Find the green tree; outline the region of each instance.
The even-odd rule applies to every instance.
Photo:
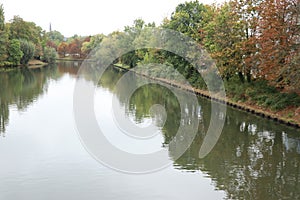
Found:
[[[58,31],[54,30],[55,31],[47,32],[46,34],[50,41],[54,42],[57,46],[58,45],[62,42],[63,42],[65,37]]]
[[[7,55],[7,49],[8,35],[5,28],[5,24],[4,9],[2,3],[0,6],[0,65],[2,65],[6,59]]]
[[[178,5],[175,10],[172,14],[170,20],[166,19],[164,21],[162,27],[178,31],[190,37],[196,41],[201,45],[203,41],[203,30],[207,23],[211,20],[213,13],[211,10],[211,7],[200,3],[196,0],[197,1],[186,2]],[[185,78],[189,80],[189,82],[195,86],[204,89],[205,85],[202,78],[195,68],[188,63],[185,59],[181,57],[169,52],[163,51],[159,57],[163,57],[164,62],[172,64]],[[181,49],[182,52],[188,53],[189,49]],[[178,46],[175,44],[169,44],[172,45]]]
[[[206,25],[205,29],[205,33],[204,44],[210,53],[213,58],[216,59],[217,65],[222,76],[228,80],[230,78],[238,74],[241,81],[244,82],[243,65],[243,52],[241,51],[243,43],[245,39],[245,32],[243,29],[243,25],[244,24],[240,23],[239,17],[235,11],[234,13],[234,7],[232,2],[228,2],[230,3],[225,3],[220,7],[216,9],[216,14],[212,21]]]
[[[197,41],[201,42],[201,38],[199,33],[203,28],[205,24],[207,24],[211,17],[207,14],[210,12],[207,12],[209,7],[201,3],[197,0],[196,1],[186,2],[178,5],[176,8],[175,12],[172,13],[171,18],[169,21],[165,21],[165,24],[163,24],[164,29],[165,28],[169,28],[180,32],[183,33]]]
[[[55,63],[57,57],[57,53],[55,49],[50,47],[45,47],[44,50],[42,58],[42,60],[48,63]]]
[[[14,40],[10,40],[8,48],[8,56],[7,61],[11,63],[11,64],[15,66],[19,65],[22,57],[23,57],[23,53],[21,49],[20,41],[16,39],[12,39]]]
[[[4,30],[5,28],[5,20],[4,11],[3,4],[0,4],[0,30]]]
[[[134,40],[139,36],[146,24],[145,23],[142,19],[136,19],[135,21],[134,19],[134,24],[131,26],[126,26],[124,30],[124,34],[120,34],[120,36],[119,45],[121,49],[134,49]],[[140,61],[136,51],[132,51],[122,56],[120,59],[122,63],[131,67],[135,67],[138,62]]]
[[[24,39],[32,42],[35,44],[39,44],[41,40],[42,34],[42,28],[36,25],[35,23],[31,22],[24,21],[21,17],[17,16],[13,16],[15,17],[10,21],[10,39]]]
[[[35,23],[31,22],[24,21],[21,17],[17,16],[13,16],[15,17],[10,21],[9,30],[10,28],[9,35],[9,39],[21,39],[26,40],[33,43],[36,49],[35,56],[37,58],[41,56],[43,46],[45,46],[47,41],[43,41],[45,40],[44,36],[45,34],[41,27],[37,26]]]
[[[90,41],[87,41],[82,44],[82,46],[81,50],[84,54],[88,55],[91,51],[98,47],[99,45],[102,41],[105,36],[102,34],[98,34],[93,36],[90,38]]]
[[[101,65],[105,66],[106,65],[111,64],[111,58],[115,57],[113,56],[120,54],[117,52],[120,52],[121,48],[119,45],[120,37],[121,37],[125,34],[122,32],[114,32],[105,37],[104,37],[101,43],[101,48],[97,49],[98,50],[94,52],[92,59],[96,59],[100,64]]]
[[[23,53],[23,55],[21,59],[21,64],[26,65],[28,64],[29,60],[33,58],[35,51],[35,45],[30,41],[26,41],[28,40],[21,39],[20,42],[21,50]]]

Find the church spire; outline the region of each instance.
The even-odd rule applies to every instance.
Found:
[[[52,32],[52,26],[50,22],[49,31],[50,32]]]

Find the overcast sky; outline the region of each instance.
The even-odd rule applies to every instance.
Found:
[[[34,22],[45,30],[49,31],[49,24],[52,23],[52,30],[58,30],[64,35],[68,37],[76,34],[84,36],[85,35],[92,35],[100,33],[108,34],[113,31],[118,30],[123,31],[124,26],[132,24],[134,19],[141,18],[148,22],[155,22],[158,26],[165,17],[169,17],[179,3],[185,2],[187,0],[85,0],[81,1],[71,0],[1,0],[0,3],[2,3],[4,7],[6,21],[12,19],[14,15],[18,15],[25,20]],[[213,2],[215,0],[200,0],[200,2],[207,3]]]

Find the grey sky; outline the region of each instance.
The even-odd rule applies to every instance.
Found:
[[[132,24],[134,19],[141,18],[148,22],[154,21],[158,26],[165,17],[169,17],[177,5],[186,1],[187,0],[84,0],[82,1],[70,0],[2,0],[0,2],[4,5],[6,21],[12,19],[14,15],[18,15],[27,21],[31,21],[48,31],[50,22],[52,23],[52,29],[57,30],[66,36],[71,36],[75,34],[84,35],[93,35],[99,33],[107,34],[115,30],[123,30],[124,26]],[[213,0],[206,1],[204,0],[200,0],[200,2],[209,3],[213,1]]]

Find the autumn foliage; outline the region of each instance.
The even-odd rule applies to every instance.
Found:
[[[299,0],[266,0],[261,3],[259,8],[260,18],[257,25],[258,33],[255,39],[258,47],[258,55],[257,57],[260,63],[259,74],[279,87],[284,87],[288,85],[294,85],[300,82],[295,82],[293,77],[294,73],[299,73],[299,58],[300,30],[300,7]]]
[[[210,15],[213,16],[211,21],[204,26],[204,31],[201,31],[201,37],[204,37],[204,44],[213,57],[217,60],[217,65],[223,77],[227,79],[238,75],[242,82],[246,81],[250,82],[256,79],[261,79],[266,80],[272,85],[280,89],[285,89],[300,92],[300,47],[300,0],[233,0],[218,6],[210,6],[214,13]]]
[[[62,42],[58,45],[57,50],[60,57],[66,57],[67,55],[72,57],[75,58],[84,58],[88,55],[87,54],[86,52],[82,50],[83,46],[83,43],[88,42],[90,41],[90,37],[77,37],[76,35],[76,37],[69,39],[70,40],[66,42]]]

